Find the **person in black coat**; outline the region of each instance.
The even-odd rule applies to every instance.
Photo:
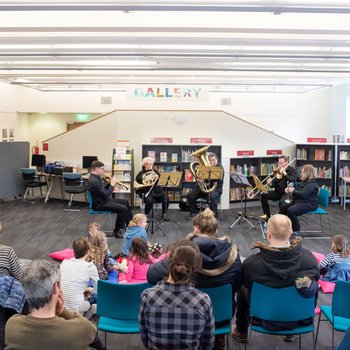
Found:
[[[116,187],[117,181],[115,177],[111,178],[110,183],[104,183],[101,178],[104,170],[104,164],[97,160],[91,163],[91,174],[88,181],[88,190],[90,191],[92,198],[92,208],[97,211],[109,211],[117,214],[114,230],[115,237],[122,238],[124,234],[120,231],[127,226],[132,218],[131,208],[128,201],[123,199],[113,199],[111,198],[115,185]]]
[[[313,166],[309,164],[303,166],[301,174],[302,180],[300,184],[298,190],[293,187],[287,187],[285,191],[290,193],[293,199],[291,203],[283,203],[280,208],[280,214],[288,215],[292,222],[293,236],[291,237],[296,237],[300,236],[300,225],[298,220],[298,216],[317,209],[318,205],[318,199],[319,187],[315,179],[316,175],[315,170]]]
[[[269,191],[266,193],[262,193],[260,198],[264,215],[261,217],[267,221],[271,216],[270,211],[268,200],[279,201],[279,207],[283,204],[287,196],[285,190],[288,184],[297,181],[297,173],[295,168],[288,165],[288,157],[284,155],[280,155],[278,159],[279,168],[284,169],[281,174],[282,177],[280,178],[275,177],[273,180],[267,178],[267,184],[272,188],[274,188],[274,191]]]

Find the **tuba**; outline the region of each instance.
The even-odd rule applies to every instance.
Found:
[[[210,146],[205,146],[196,151],[192,153],[191,152],[191,156],[195,157],[199,160],[197,161],[191,162],[190,167],[190,169],[202,193],[210,193],[216,190],[218,184],[216,181],[210,188],[210,181],[198,181],[197,171],[197,167],[200,165],[210,166],[210,164],[208,156],[207,151]]]

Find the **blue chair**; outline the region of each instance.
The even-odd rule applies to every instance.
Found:
[[[68,208],[71,208],[74,195],[75,194],[84,193],[85,195],[85,201],[87,201],[86,194],[86,190],[85,183],[80,173],[63,172],[62,177],[63,175],[64,191],[69,194],[69,199]],[[79,209],[68,209],[66,208],[65,210],[75,211],[79,211]]]
[[[316,344],[317,342],[318,334],[320,323],[320,321],[327,321],[331,324],[332,328],[332,349],[334,349],[334,331],[346,332],[350,325],[350,282],[344,281],[337,281],[332,299],[332,306],[320,306],[321,311],[319,316],[316,335]],[[325,319],[320,319],[323,313],[326,317]]]
[[[307,213],[303,215],[319,215],[320,220],[320,224],[321,230],[312,231],[308,230],[307,229],[308,224],[309,220],[306,219],[306,223],[305,228],[303,232],[312,232],[310,233],[324,232],[323,227],[322,217],[326,215],[327,215],[328,220],[329,232],[329,237],[332,234],[331,229],[330,221],[328,213],[325,209],[327,209],[328,208],[330,193],[327,189],[321,188],[320,189],[318,197],[318,204],[319,204],[318,208],[314,211],[307,212]],[[323,238],[321,237],[308,237],[311,238]],[[323,237],[326,238],[330,238],[328,237]],[[322,206],[323,208],[319,207]]]
[[[23,199],[25,201],[28,194],[30,187],[32,190],[32,194],[34,197],[34,193],[33,189],[39,187],[41,198],[42,196],[42,186],[47,186],[47,182],[45,181],[41,181],[40,176],[42,175],[37,174],[37,173],[36,169],[30,168],[21,168],[20,170],[22,175],[23,183],[26,188],[26,190]]]
[[[92,196],[89,190],[86,190],[87,198],[88,196],[89,208],[89,212],[90,218],[92,215],[92,220],[89,219],[88,223],[88,227],[90,223],[91,222],[95,221],[95,215],[108,215],[111,223],[112,230],[110,231],[104,230],[104,232],[113,232],[113,222],[112,215],[115,213],[108,211],[97,211],[93,209],[92,204]]]
[[[144,289],[152,287],[149,283],[129,284],[118,284],[109,282],[105,280],[98,280],[98,291],[97,314],[99,317],[97,328],[100,330],[105,332],[105,345],[107,348],[107,332],[125,334],[136,334],[140,332],[139,325],[138,316],[140,304],[140,297]]]
[[[231,337],[229,336],[231,333],[231,321],[233,316],[232,313],[232,286],[229,284],[221,286],[212,288],[199,288],[199,290],[207,294],[210,298],[212,302],[215,321],[216,323],[220,322],[220,326],[215,328],[215,335],[219,335],[226,334],[227,338],[227,348],[232,348],[232,341],[230,342]]]
[[[312,332],[313,336],[312,345],[315,350],[314,324],[307,326],[300,326],[290,330],[273,331],[257,325],[253,325],[253,317],[259,319],[268,321],[293,322],[300,321],[309,318],[314,318],[315,302],[315,297],[309,298],[302,297],[298,292],[295,286],[283,288],[273,288],[254,282],[251,290],[250,307],[250,320],[249,343],[249,348],[251,348],[252,336],[252,331],[273,335],[299,335],[299,350],[301,349],[301,334],[310,333]]]

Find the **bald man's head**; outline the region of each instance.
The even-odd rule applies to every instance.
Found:
[[[289,239],[290,236],[292,232],[292,228],[291,221],[288,216],[280,214],[275,214],[269,219],[267,229],[268,232],[274,240],[284,242]]]

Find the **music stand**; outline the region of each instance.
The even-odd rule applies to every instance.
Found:
[[[240,211],[236,219],[229,228],[233,228],[236,224],[239,225],[242,223],[247,222],[251,227],[255,229],[256,227],[248,220],[246,211],[247,195],[246,190],[247,192],[247,187],[250,187],[251,185],[246,176],[240,173],[236,172],[230,172],[230,174],[231,178],[235,185],[235,187],[237,187],[241,189]],[[244,199],[244,212],[243,209],[243,197]],[[244,191],[244,195],[242,194],[242,190]]]
[[[168,191],[169,187],[178,187],[180,184],[183,172],[181,171],[177,171],[175,172],[167,172],[161,173],[160,177],[157,184],[158,186],[165,187],[166,193],[166,200],[165,213],[161,221],[163,223],[165,219],[169,219],[166,221],[172,221],[178,225],[179,225],[179,223],[175,221],[171,220],[171,218],[169,218],[167,214],[168,210]]]
[[[222,179],[223,175],[223,168],[220,166],[211,166],[199,165],[197,168],[197,172],[196,177],[201,180],[208,181],[218,181]],[[208,192],[207,195],[207,199],[209,207],[210,209],[210,193],[212,192]]]
[[[154,217],[154,207],[153,209],[154,203],[154,198],[153,189],[157,182],[156,180],[150,187],[150,188],[147,193],[143,194],[144,198],[147,198],[150,194],[152,197],[152,203],[151,218],[149,221],[148,228],[147,226],[146,232],[150,231],[152,235],[158,230],[159,230],[162,232],[165,237],[166,235],[164,231],[160,225],[161,224],[157,222]],[[155,225],[156,227],[156,228],[154,227]]]

